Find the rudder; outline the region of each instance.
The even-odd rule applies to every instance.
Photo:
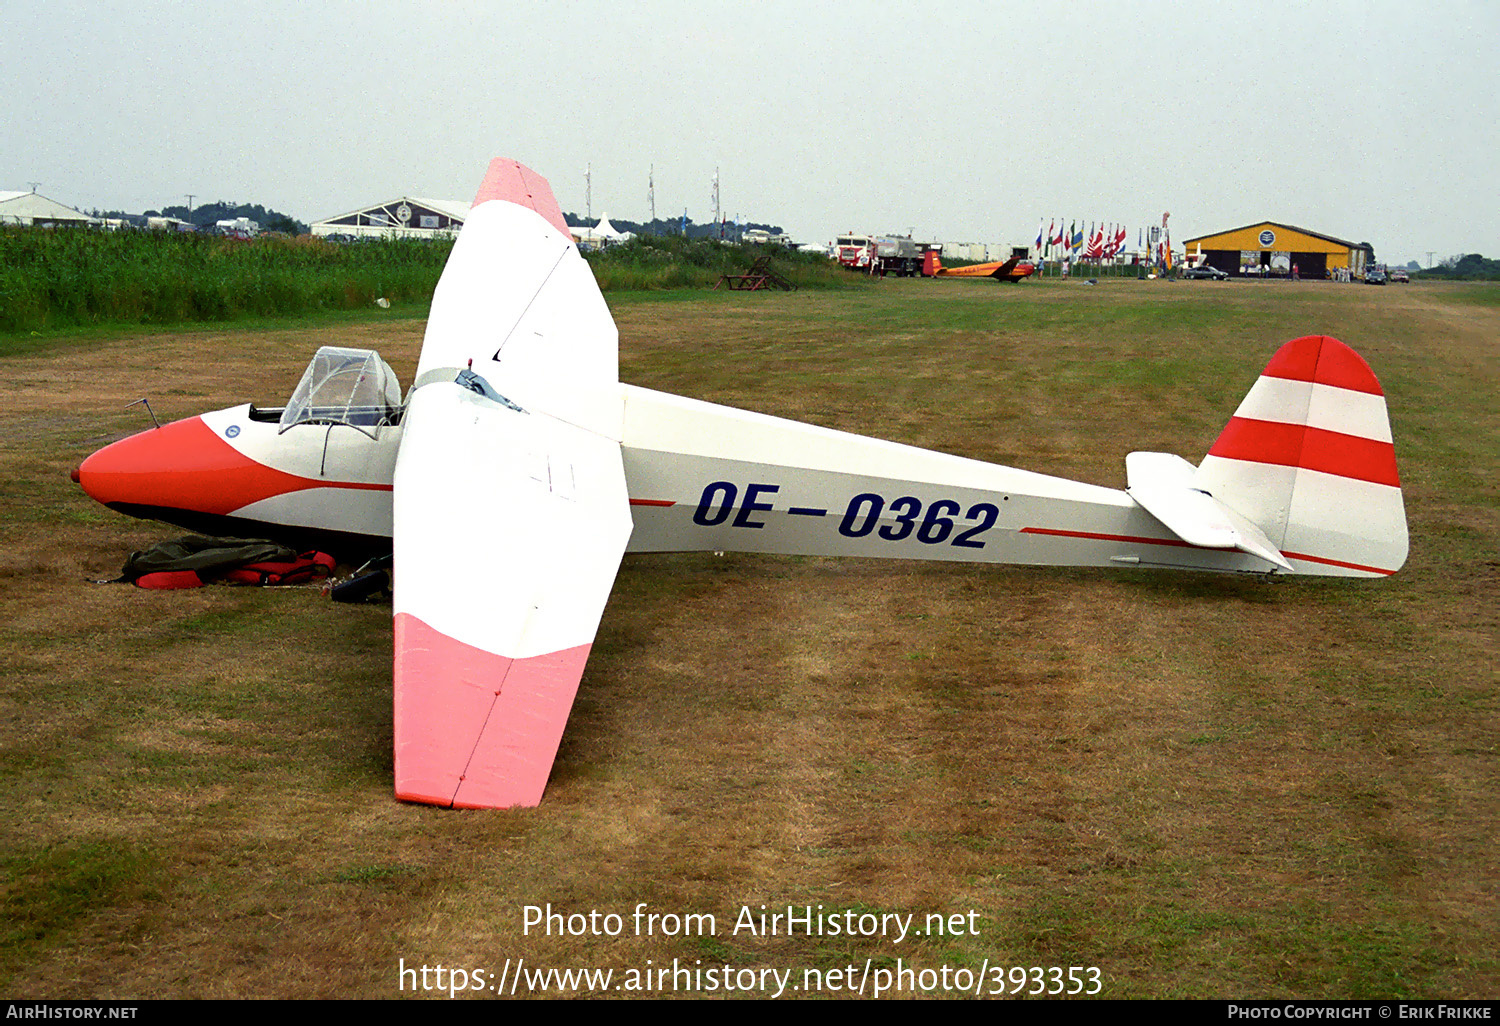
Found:
[[[1403,566],[1408,552],[1408,534],[1387,409],[1382,387],[1364,360],[1344,343],[1327,336],[1305,336],[1284,344],[1272,358],[1198,468],[1193,484],[1258,525],[1300,573],[1345,576],[1387,576]]]

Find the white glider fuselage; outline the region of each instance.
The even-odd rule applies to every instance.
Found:
[[[897,558],[1039,565],[1168,567],[1220,571],[1273,572],[1286,567],[1238,548],[1190,544],[1149,512],[1130,493],[620,384],[615,399],[590,406],[617,423],[633,522],[627,552],[718,551]],[[84,485],[94,497],[114,508],[215,534],[270,537],[362,552],[389,550],[392,476],[404,429],[400,423],[380,427],[373,437],[342,426],[304,425],[279,433],[276,421],[247,403],[139,434],[101,451],[83,465]],[[1383,576],[1396,567],[1337,564],[1308,553],[1288,559],[1301,572]],[[571,469],[539,458],[534,477],[566,490]],[[190,439],[171,437],[198,423]]]
[[[1217,550],[1173,551],[1182,545],[1124,492],[646,390],[625,385],[624,457],[635,525],[629,551],[711,550],[1050,565],[1159,564],[1221,570],[1268,571],[1264,561]]]

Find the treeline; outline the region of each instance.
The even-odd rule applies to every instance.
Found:
[[[1500,260],[1487,259],[1478,254],[1468,254],[1462,256],[1449,258],[1437,267],[1414,272],[1413,276],[1425,279],[1469,280],[1500,280]]]
[[[644,235],[739,242],[744,232],[759,229],[775,237],[783,234],[782,226],[756,222],[739,223],[727,222],[696,223],[690,218],[660,218],[642,223],[610,217],[610,223],[619,231]],[[573,212],[564,212],[564,218],[569,227],[593,227],[599,219],[590,220]]]
[[[0,226],[0,335],[108,323],[161,325],[366,308],[382,298],[395,306],[428,304],[452,247],[451,240],[370,240],[342,245],[311,237],[238,240],[187,233],[46,229]],[[774,247],[736,246],[671,237],[642,238],[587,255],[602,290],[657,289],[713,285],[722,274],[743,273],[761,253],[771,252],[777,271],[802,287],[834,287],[865,282],[825,258]]]
[[[201,204],[190,209],[184,205],[168,206],[160,210],[152,209],[136,214],[119,211],[90,210],[91,217],[122,219],[142,227],[148,217],[164,216],[173,218],[202,227],[212,227],[222,220],[232,220],[243,217],[255,221],[263,232],[281,232],[292,235],[308,233],[308,225],[287,215],[258,204],[243,204],[220,200],[215,202]]]

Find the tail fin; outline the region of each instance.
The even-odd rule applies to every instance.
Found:
[[[943,270],[939,254],[937,250],[928,249],[924,254],[922,274],[929,277],[939,275]]]
[[[1309,335],[1286,343],[1272,358],[1196,471],[1194,486],[1258,525],[1300,573],[1345,576],[1387,576],[1403,566],[1408,552],[1408,534],[1386,404],[1381,386],[1363,359],[1336,338]]]

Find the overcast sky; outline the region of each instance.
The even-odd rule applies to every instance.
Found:
[[[549,179],[564,210],[585,211],[584,167],[592,165],[592,212],[648,220],[647,179],[653,163],[657,215],[709,220],[715,167],[725,214],[781,224],[800,241],[825,242],[841,231],[914,232],[921,240],[1025,242],[1042,219],[1124,222],[1132,234],[1170,210],[1175,241],[1268,219],[1374,245],[1380,260],[1405,262],[1474,251],[1500,257],[1500,2],[1470,2],[1028,2],[595,2],[509,3],[450,0],[123,2],[0,0],[0,190],[29,188],[74,207],[134,210],[219,199],[260,203],[308,222],[402,195],[471,199],[490,156],[516,157]]]

